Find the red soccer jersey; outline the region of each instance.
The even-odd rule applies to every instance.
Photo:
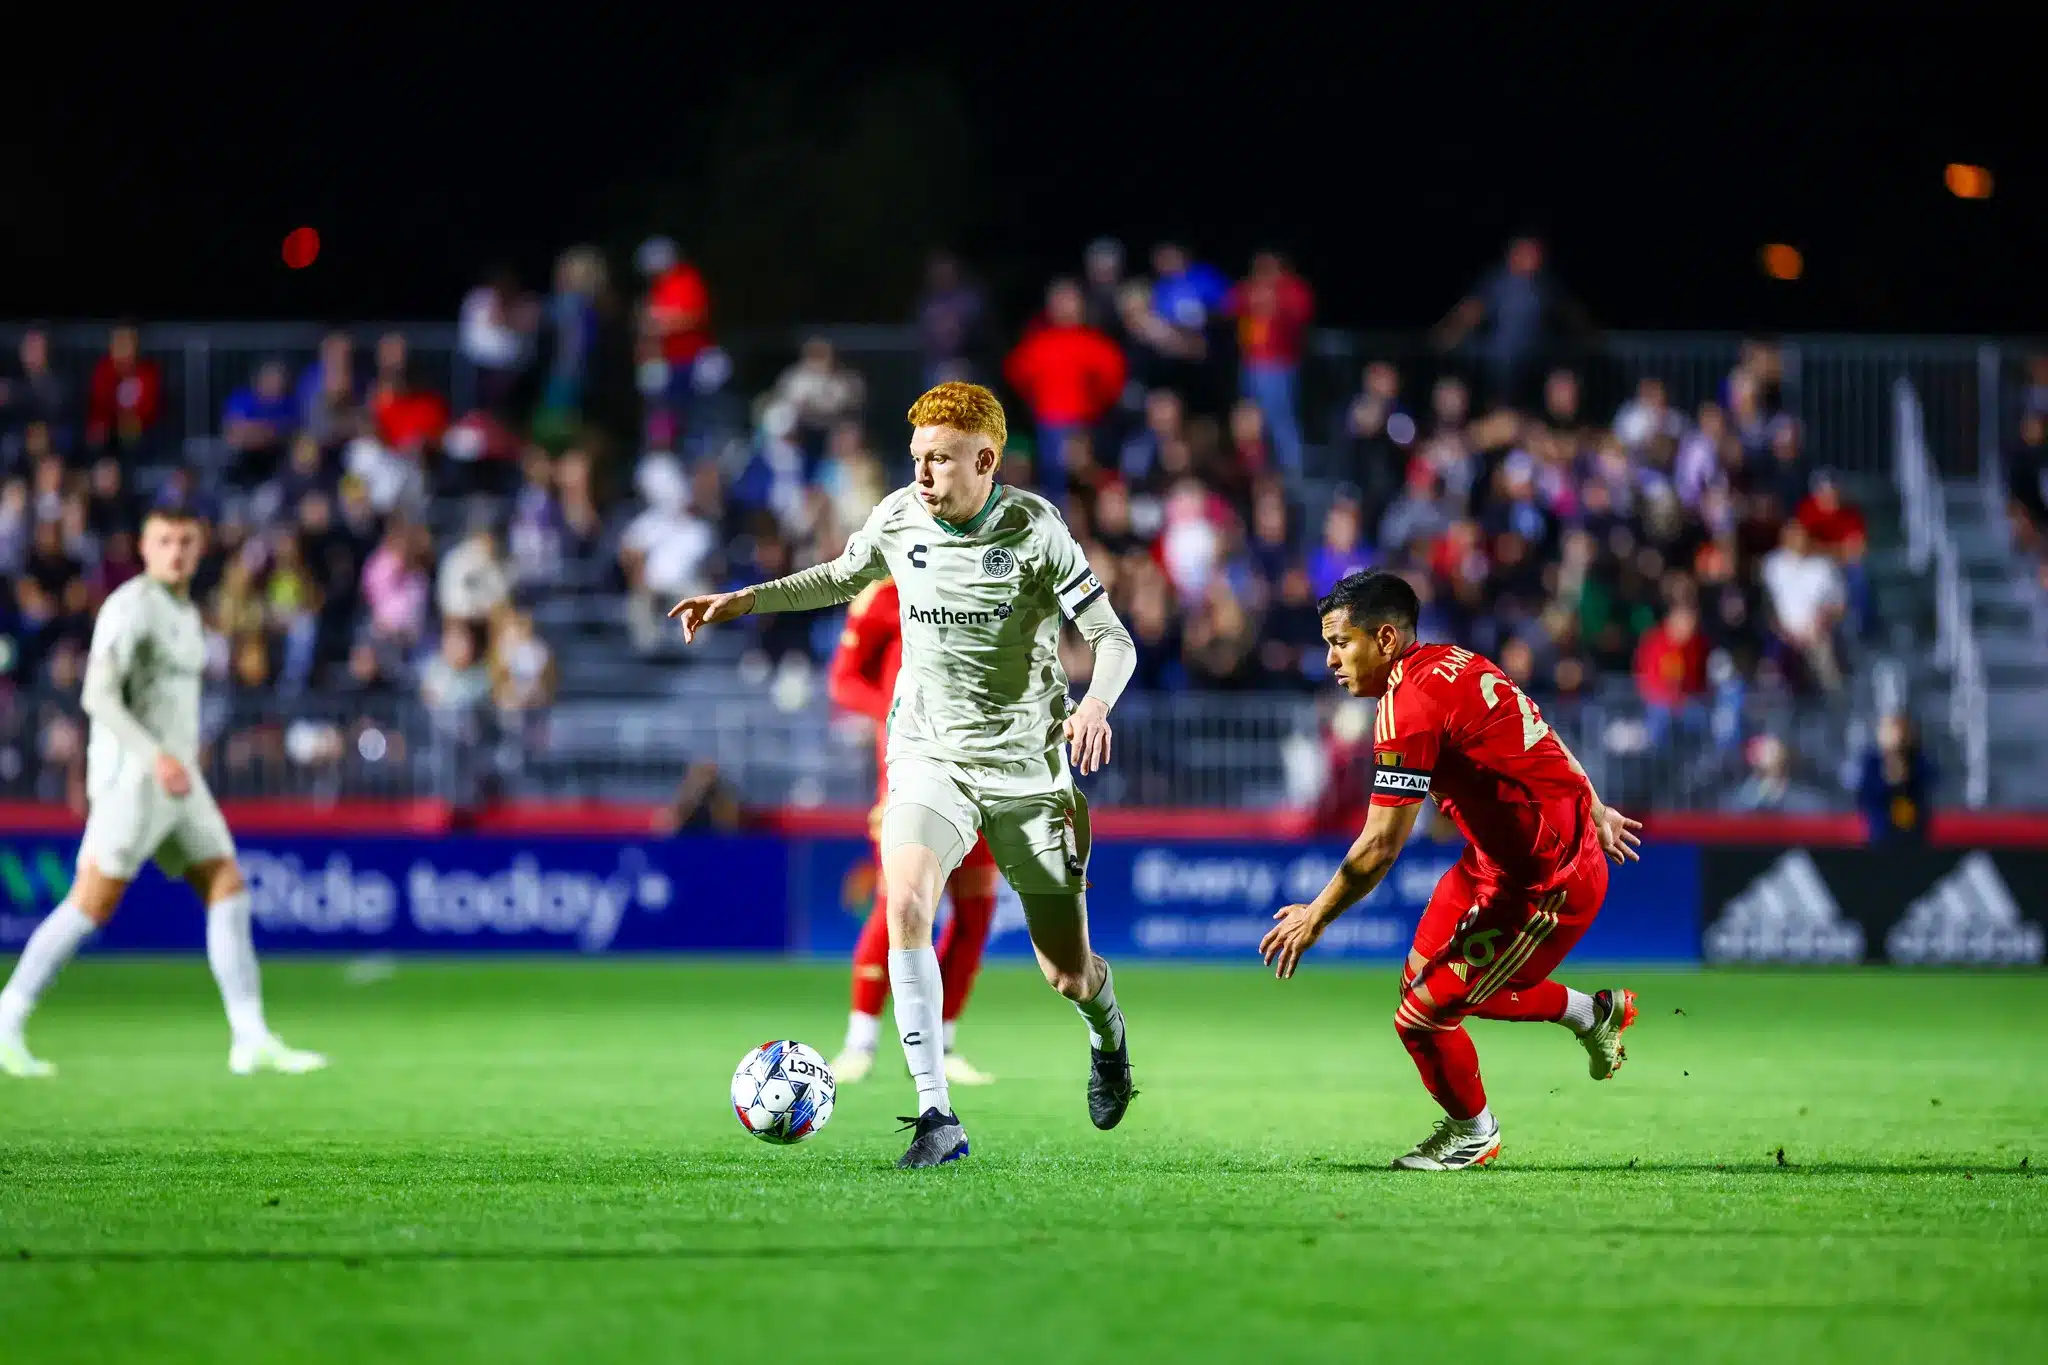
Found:
[[[892,579],[865,588],[850,605],[846,625],[828,671],[828,693],[835,704],[876,720],[882,727],[878,732],[878,769],[887,744],[886,722],[901,664],[902,644],[899,593]],[[881,772],[883,799],[886,799],[886,771]]]
[[[1539,894],[1562,882],[1593,840],[1590,784],[1575,768],[1536,707],[1494,662],[1454,645],[1415,644],[1397,661],[1380,706],[1374,741],[1375,765],[1372,802],[1376,805],[1410,805],[1431,794],[1468,839],[1481,886],[1504,885]]]

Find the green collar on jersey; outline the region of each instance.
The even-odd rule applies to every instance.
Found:
[[[1004,487],[999,483],[992,486],[990,495],[978,513],[964,525],[957,526],[933,514],[933,519],[942,530],[957,536],[965,536],[971,534],[984,524],[1000,501]]]

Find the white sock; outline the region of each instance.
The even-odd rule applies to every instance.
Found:
[[[876,1050],[879,1034],[879,1016],[854,1011],[850,1013],[844,1046],[846,1050],[872,1052]]]
[[[1092,1000],[1076,1002],[1076,1008],[1087,1024],[1092,1047],[1099,1051],[1112,1052],[1122,1047],[1125,1041],[1125,1022],[1116,1001],[1113,986],[1113,976],[1105,960],[1103,982]]]
[[[934,1107],[944,1114],[952,1114],[943,1061],[943,986],[935,948],[927,946],[918,949],[890,950],[888,962],[895,1016],[906,1062],[917,1087],[919,1113]]]
[[[66,899],[37,926],[28,939],[4,990],[0,990],[0,1033],[18,1034],[41,994],[58,970],[73,956],[86,938],[99,926]]]
[[[1497,1123],[1490,1111],[1490,1107],[1486,1107],[1468,1120],[1451,1120],[1455,1129],[1463,1133],[1474,1135],[1489,1134],[1496,1129]]]
[[[251,936],[251,902],[247,891],[240,891],[208,906],[206,933],[207,956],[222,997],[235,1042],[257,1042],[269,1036],[261,998],[260,973]]]
[[[1567,1004],[1559,1022],[1581,1037],[1596,1024],[1596,1007],[1592,996],[1567,987]]]
[[[943,1043],[945,1053],[949,1055],[955,1051],[956,1033],[956,1021],[944,1021],[943,1028]]]

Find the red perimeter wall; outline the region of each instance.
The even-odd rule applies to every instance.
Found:
[[[420,834],[451,831],[459,824],[450,808],[438,801],[350,801],[328,804],[304,800],[226,802],[223,810],[232,829],[250,833]],[[1106,839],[1292,842],[1315,834],[1305,813],[1286,811],[1098,808],[1092,813],[1095,834]],[[1854,846],[1864,842],[1862,822],[1856,815],[1734,815],[1677,812],[1646,817],[1647,837],[1703,844]],[[657,808],[647,805],[595,802],[515,802],[480,812],[467,827],[477,833],[513,835],[645,834],[653,828]],[[1949,811],[1935,815],[1931,841],[1939,847],[2048,847],[2048,812]],[[749,827],[797,835],[862,836],[867,830],[866,808],[816,808],[757,812]],[[0,800],[0,833],[74,833],[83,827],[81,818],[62,806]]]

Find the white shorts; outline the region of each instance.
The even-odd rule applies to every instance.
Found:
[[[81,867],[88,857],[103,876],[130,882],[152,859],[167,877],[180,878],[193,866],[236,856],[231,834],[209,788],[195,773],[188,795],[176,799],[160,788],[152,772],[140,771],[121,774],[91,801],[79,853]]]
[[[888,810],[899,818],[883,817],[882,852],[900,844],[926,841],[917,837],[920,820],[907,818],[912,808],[937,816],[959,838],[954,848],[934,850],[953,863],[943,869],[948,876],[979,835],[985,838],[1002,878],[1021,895],[1083,892],[1091,839],[1087,803],[1074,784],[1063,749],[1054,749],[1042,758],[1006,765],[965,765],[918,757],[897,758],[888,763]]]

